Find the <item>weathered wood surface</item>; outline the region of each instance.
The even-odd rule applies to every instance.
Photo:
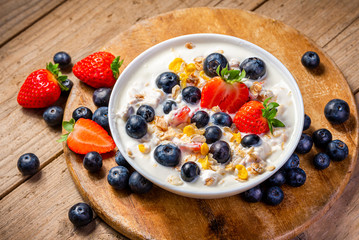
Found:
[[[101,174],[91,175],[82,166],[82,157],[72,152],[65,146],[64,150],[68,165],[75,182],[84,198],[89,200],[102,219],[129,238],[164,239],[243,239],[250,237],[252,239],[284,239],[295,236],[324,214],[344,190],[355,164],[358,151],[358,118],[355,102],[347,83],[337,68],[317,46],[296,30],[270,18],[264,18],[255,14],[239,10],[227,9],[193,8],[191,9],[179,10],[140,22],[111,40],[103,49],[126,59],[124,67],[143,51],[156,44],[173,37],[189,34],[205,32],[225,34],[238,37],[260,46],[273,54],[287,67],[297,81],[303,97],[306,112],[312,119],[311,132],[322,127],[329,129],[333,134],[335,139],[340,139],[346,142],[351,152],[345,162],[335,163],[325,171],[317,171],[312,165],[311,160],[317,151],[314,149],[308,154],[301,156],[301,167],[307,172],[308,182],[301,188],[284,187],[285,201],[279,206],[274,208],[264,204],[248,204],[238,196],[213,200],[196,200],[175,195],[156,187],[151,193],[141,196],[123,191],[114,191],[107,182],[106,173],[116,164],[113,157],[105,160]],[[325,104],[333,98],[345,99],[349,103],[352,113],[350,120],[341,126],[331,126],[325,118],[323,112]],[[66,106],[65,117],[69,118],[74,110],[80,105],[85,105],[93,108],[92,97],[93,90],[83,84],[76,84]],[[309,48],[320,54],[321,62],[320,71],[309,71],[302,66],[300,61],[301,57]],[[236,31],[244,28],[253,29],[253,31]],[[228,25],[228,19],[232,19],[231,25]]]
[[[98,0],[80,1],[69,0],[60,5],[46,15],[38,14],[34,23],[33,14],[19,16],[24,27],[18,32],[14,31],[9,35],[16,36],[0,48],[0,112],[1,116],[0,139],[0,151],[2,158],[0,158],[0,199],[7,195],[17,187],[21,187],[26,179],[19,174],[15,166],[18,157],[25,152],[34,152],[39,156],[45,173],[55,162],[56,156],[62,153],[62,146],[55,141],[60,134],[60,130],[47,128],[41,117],[42,110],[23,110],[16,104],[16,94],[22,82],[31,71],[41,68],[47,62],[51,60],[54,53],[61,50],[69,51],[75,62],[84,56],[97,50],[118,33],[125,30],[138,21],[171,10],[189,7],[204,6],[228,7],[252,10],[282,21],[298,29],[319,44],[340,68],[351,87],[353,93],[357,93],[359,88],[359,82],[355,74],[359,71],[358,46],[358,0],[352,1],[312,1],[308,0],[300,1],[293,0],[283,1],[270,0],[266,1],[237,1],[227,0],[199,1],[185,0],[180,2],[172,0],[163,2],[158,0],[130,1],[102,1]],[[334,205],[328,213],[299,237],[303,239],[328,239],[355,239],[359,232],[358,221],[359,190],[355,187],[359,182],[358,178],[352,178],[344,194]],[[18,16],[3,21],[4,17],[9,15],[15,3],[22,5],[24,1],[7,1],[1,0],[1,6],[0,23],[1,27],[5,26],[7,21],[20,21]],[[42,207],[36,198],[30,200],[34,209],[24,209],[24,214]],[[12,226],[24,224],[23,220],[15,217],[6,222]],[[40,230],[33,225],[22,225],[30,232]],[[69,233],[62,238],[74,238],[83,236],[76,233]],[[59,184],[58,192],[75,191]],[[32,191],[43,189],[41,184],[32,185]],[[46,1],[47,5],[40,9],[36,8],[34,13],[49,7],[50,1]],[[13,201],[14,208],[25,200]],[[15,238],[4,234],[6,240]],[[31,4],[37,1],[28,0],[25,4]],[[41,224],[46,225],[46,221],[37,219]],[[331,36],[327,37],[327,32],[320,29],[327,29]],[[108,229],[104,223],[100,221],[99,226],[104,226]],[[7,219],[10,215],[6,215],[0,220]],[[52,222],[52,226],[56,228],[60,227]],[[355,95],[359,104],[359,94]],[[21,195],[22,191],[17,191],[16,195]],[[96,239],[96,231],[91,234]],[[73,192],[74,196],[79,197],[78,193]],[[54,218],[57,214],[51,213]],[[58,204],[54,200],[53,205]],[[320,34],[315,33],[322,30]],[[2,199],[0,205],[4,204]],[[108,233],[113,234],[109,229]]]
[[[0,0],[0,46],[1,46],[38,20],[42,17],[44,17],[58,6],[62,4],[66,0],[15,0],[11,1],[7,0]]]

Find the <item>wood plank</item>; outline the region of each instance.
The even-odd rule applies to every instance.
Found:
[[[47,16],[39,21],[0,49],[0,86],[0,135],[2,139],[6,138],[7,143],[11,143],[9,147],[1,147],[0,154],[5,157],[0,161],[0,178],[2,182],[0,186],[0,199],[24,180],[16,168],[16,162],[19,156],[26,152],[32,152],[39,156],[42,164],[46,164],[61,151],[61,144],[55,142],[60,136],[59,129],[47,128],[42,118],[42,110],[30,110],[22,109],[16,102],[17,93],[24,80],[32,71],[45,67],[46,62],[52,61],[53,54],[62,50],[67,51],[75,62],[87,55],[98,50],[110,39],[141,19],[150,17],[159,13],[166,12],[174,9],[207,5],[214,6],[222,1],[188,0],[174,3],[170,1],[163,2],[159,0],[142,2],[128,0],[122,1],[110,0],[112,1],[92,0],[84,4],[80,1],[71,1],[64,3]],[[263,1],[259,0],[252,1],[246,0],[228,4],[249,9],[254,8]],[[74,79],[73,73],[69,73],[68,77]],[[1,144],[5,146],[5,142]]]
[[[4,44],[9,40],[28,27],[39,19],[44,16],[50,12],[55,8],[66,1],[64,0],[14,0],[16,1],[0,0],[0,47]]]
[[[350,86],[354,94],[355,93],[359,92],[359,81],[357,75],[359,71],[359,35],[359,18],[357,18],[356,21],[351,24],[342,32],[325,46],[324,49],[331,57],[342,71]]]
[[[315,147],[309,154],[301,155],[301,166],[307,173],[308,181],[303,187],[297,188],[284,187],[285,199],[281,205],[273,208],[262,203],[251,205],[235,196],[222,199],[196,200],[179,196],[157,188],[153,189],[150,193],[142,197],[123,191],[115,191],[108,185],[105,177],[93,178],[82,166],[79,156],[64,148],[66,159],[71,173],[84,198],[90,200],[101,217],[114,228],[130,238],[181,239],[187,234],[193,239],[245,238],[249,236],[253,239],[285,239],[294,236],[321,217],[342,192],[348,181],[358,154],[358,119],[355,102],[346,81],[338,69],[324,53],[296,30],[270,18],[264,18],[248,12],[238,10],[201,8],[181,10],[165,14],[137,24],[109,41],[103,48],[117,55],[121,54],[126,59],[125,66],[135,57],[149,47],[166,39],[182,35],[201,32],[205,24],[207,32],[225,34],[242,38],[260,46],[272,53],[287,67],[297,81],[302,94],[306,112],[312,119],[311,129],[307,133],[323,127],[331,131],[335,139],[340,139],[347,143],[351,153],[346,160],[339,163],[332,163],[330,168],[323,171],[316,170],[310,161],[319,150]],[[322,110],[327,102],[336,97],[345,99],[353,110],[350,120],[344,124],[336,127],[331,125],[325,118]],[[91,104],[92,89],[82,84],[75,87],[67,104],[67,110],[84,102]],[[309,71],[300,64],[301,53],[308,48],[315,50],[322,59],[321,71]],[[115,165],[114,161],[105,161],[103,167],[103,172],[107,172]],[[213,222],[224,224],[221,228],[213,228]],[[192,22],[184,16],[193,16],[198,22]],[[256,31],[236,31],[247,27]],[[231,25],[228,24],[227,18],[232,19]],[[69,116],[71,112],[65,110],[65,115]],[[251,217],[243,221],[243,215]],[[327,83],[326,87],[322,87],[322,82]],[[161,202],[160,206],[153,202]],[[153,228],[143,228],[149,225]],[[329,86],[334,90],[328,91]],[[173,230],[178,235],[173,235]],[[178,223],[174,227],[173,222]]]
[[[336,36],[358,17],[359,13],[359,1],[345,0],[320,0],[315,1],[311,0],[304,0],[300,1],[294,0],[272,0],[266,2],[258,8],[255,12],[280,20],[293,27],[310,37],[317,44],[322,47]]]
[[[72,225],[68,218],[68,211],[72,205],[83,201],[74,184],[67,169],[63,154],[45,168],[16,189],[0,201],[0,233],[1,239],[81,239],[85,238],[90,239],[126,239],[109,227],[98,217],[91,223],[84,227],[77,228]]]
[[[358,189],[359,181],[359,160],[358,160],[352,176],[343,194],[334,204],[324,217],[310,226],[310,227],[305,233],[307,240],[326,239],[337,239],[348,240],[357,239],[359,234],[359,187]],[[359,110],[359,92],[355,96],[358,112]]]

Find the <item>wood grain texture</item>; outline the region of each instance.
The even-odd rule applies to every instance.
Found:
[[[42,17],[46,15],[59,5],[66,0],[14,0],[16,1],[0,0],[0,47],[4,44],[9,40],[28,27]]]
[[[332,58],[338,66],[342,71],[349,84],[351,88],[353,93],[359,93],[359,82],[357,74],[359,71],[359,35],[359,18],[357,18],[356,21],[351,24],[339,35],[327,44],[324,49]]]
[[[17,104],[16,97],[22,83],[31,72],[44,67],[46,63],[51,61],[54,54],[59,51],[67,51],[72,57],[72,61],[76,62],[85,56],[97,50],[109,40],[138,21],[162,12],[193,6],[214,6],[222,1],[190,0],[174,1],[145,0],[141,1],[123,0],[124,1],[110,0],[106,1],[98,0],[80,1],[73,1],[69,0],[62,4],[47,16],[41,19],[7,44],[0,48],[0,109],[0,133],[1,139],[6,139],[10,146],[0,148],[0,155],[5,157],[0,160],[0,177],[1,181],[0,188],[0,199],[10,192],[17,186],[26,180],[18,171],[15,166],[18,158],[26,152],[34,152],[39,158],[43,167],[61,153],[62,145],[56,142],[60,134],[60,129],[48,128],[42,119],[43,109],[35,110],[25,110]],[[263,0],[230,2],[227,3],[247,9],[251,9],[261,4]],[[3,1],[4,4],[14,4],[18,1]],[[69,78],[74,79],[73,73],[68,73]],[[61,104],[66,100],[62,99],[59,104]],[[5,142],[1,142],[2,146],[5,146]],[[39,6],[44,3],[37,2]],[[24,6],[30,8],[30,4]]]
[[[101,219],[97,217],[94,221],[85,227],[75,228],[69,220],[67,214],[71,206],[79,202],[83,201],[72,180],[66,167],[64,155],[63,155],[52,162],[47,168],[33,176],[27,181],[0,201],[0,233],[1,239],[104,239],[125,239],[120,235],[103,223]],[[21,222],[18,221],[20,216]]]
[[[313,43],[294,29],[278,21],[239,10],[198,8],[171,12],[139,23],[111,40],[104,49],[126,58],[125,66],[141,52],[157,43],[170,38],[190,33],[209,32],[225,34],[239,37],[254,43],[269,51],[281,61],[294,76],[298,83],[304,98],[305,111],[312,117],[312,125],[308,132],[324,127],[331,130],[335,139],[340,139],[346,142],[350,149],[350,156],[344,162],[336,163],[324,171],[316,171],[309,160],[318,152],[314,149],[308,154],[301,157],[301,166],[307,171],[308,181],[302,188],[284,187],[285,200],[279,207],[272,207],[262,204],[249,204],[241,200],[239,196],[213,200],[199,200],[181,197],[165,191],[157,187],[145,196],[140,196],[124,191],[115,191],[106,183],[106,174],[115,164],[113,157],[106,160],[100,174],[90,175],[82,168],[81,157],[64,148],[65,155],[71,174],[83,197],[91,202],[100,216],[110,225],[130,238],[139,238],[172,239],[176,238],[197,239],[207,238],[214,239],[243,239],[247,238],[258,239],[278,238],[285,239],[295,236],[324,214],[341,194],[352,172],[357,157],[358,135],[358,117],[355,102],[348,85],[340,72],[331,60]],[[352,109],[351,117],[345,124],[337,126],[330,125],[322,113],[325,104],[334,97],[345,99]],[[77,84],[75,94],[70,95],[65,114],[68,118],[73,108],[86,102],[91,105],[90,101],[93,90],[83,84]],[[308,71],[300,63],[300,58],[307,48],[319,53],[322,63],[318,71]],[[243,28],[256,29],[256,31],[236,31]],[[232,19],[231,25],[228,25],[228,19]],[[193,22],[193,18],[199,21]]]

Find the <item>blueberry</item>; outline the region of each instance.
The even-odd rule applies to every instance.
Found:
[[[287,171],[293,168],[295,168],[299,167],[300,161],[300,160],[297,154],[293,153],[291,156],[283,166],[283,170]]]
[[[90,119],[92,119],[93,114],[91,110],[89,108],[85,107],[81,106],[83,107],[79,107],[73,111],[72,116],[75,120],[76,121],[81,118]]]
[[[176,102],[172,101],[173,100],[169,100],[165,102],[163,106],[163,112],[166,114],[170,113],[177,105]]]
[[[152,122],[154,119],[155,115],[155,111],[151,106],[145,105],[141,105],[138,109],[136,113],[138,115],[143,117],[146,121],[147,122]]]
[[[255,57],[251,57],[244,60],[240,65],[240,70],[245,70],[246,74],[246,77],[252,80],[258,80],[264,77],[266,73],[266,64],[260,59]]]
[[[206,143],[210,144],[215,142],[222,138],[222,132],[220,128],[216,126],[210,126],[205,129],[205,131],[204,135],[206,139]]]
[[[59,64],[59,66],[61,69],[65,69],[70,66],[71,62],[71,58],[69,54],[65,52],[61,51],[61,52],[56,53],[53,58],[53,60],[55,64]]]
[[[195,123],[197,128],[201,128],[206,126],[208,124],[209,120],[209,116],[207,112],[203,111],[198,111],[192,116],[191,121],[191,123]]]
[[[71,207],[68,213],[68,216],[73,225],[77,226],[75,227],[83,226],[88,224],[92,221],[93,217],[93,213],[92,209],[88,204],[84,203],[77,203]]]
[[[266,183],[271,186],[279,186],[283,185],[286,181],[286,175],[285,171],[281,170],[279,170],[267,180],[266,179]]]
[[[231,127],[231,126],[233,122],[231,116],[228,114],[223,112],[219,112],[214,114],[213,113],[212,118],[213,122],[215,125]]]
[[[130,166],[129,164],[123,156],[119,150],[117,150],[115,157],[115,159],[116,163],[120,166],[125,166],[123,167],[129,168]]]
[[[323,129],[316,130],[312,135],[312,138],[315,146],[319,148],[325,148],[330,141],[332,141],[332,135],[330,131],[326,129],[323,128]]]
[[[98,107],[103,107],[103,106],[107,107],[109,103],[109,100],[111,95],[112,89],[110,88],[99,88],[95,90],[93,94],[93,100],[94,104]]]
[[[306,68],[313,69],[319,66],[320,62],[320,58],[319,58],[318,54],[312,51],[308,51],[302,56],[301,61],[302,63]]]
[[[304,116],[304,122],[303,131],[308,129],[310,127],[311,123],[311,119],[306,113]]]
[[[144,194],[148,192],[152,189],[153,185],[153,183],[148,180],[136,171],[132,173],[129,179],[129,186],[132,191],[133,192],[139,194]]]
[[[216,71],[219,65],[220,67],[220,71],[228,65],[228,61],[222,54],[218,53],[212,53],[205,58],[203,65],[203,69],[206,74],[210,77],[214,77],[217,76],[217,72]]]
[[[62,107],[58,106],[51,106],[44,111],[43,116],[44,119],[46,123],[50,126],[56,126],[61,124],[62,122],[64,112]]]
[[[62,82],[62,85],[66,87],[68,89],[66,90],[61,89],[61,92],[63,96],[65,96],[69,94],[73,86],[73,82],[69,79],[67,78],[66,80]]]
[[[21,155],[19,159],[18,158],[17,166],[18,170],[24,175],[31,175],[35,174],[38,170],[40,165],[40,162],[38,158],[35,154],[31,153],[27,153],[22,155]]]
[[[109,132],[110,131],[109,127],[108,112],[108,107],[99,107],[94,113],[92,117],[92,120],[99,124],[101,126],[107,131]]]
[[[175,145],[171,143],[167,143],[169,144],[162,144],[156,147],[155,151],[154,152],[154,157],[157,162],[164,166],[172,167],[177,166],[180,160],[181,156],[181,152],[179,148]]]
[[[92,151],[93,152],[88,152],[84,157],[83,162],[83,166],[90,172],[96,172],[100,170],[102,166],[102,157],[98,152]]]
[[[241,141],[241,145],[244,147],[248,148],[253,146],[257,146],[260,145],[261,141],[261,139],[258,135],[254,134],[249,134],[245,136],[244,136]]]
[[[230,147],[228,143],[224,141],[217,141],[211,145],[209,152],[212,154],[214,159],[219,163],[226,163],[231,158],[231,154]]]
[[[123,188],[127,187],[129,178],[129,172],[127,168],[123,166],[118,166],[111,168],[108,174],[107,179],[109,184],[114,188],[118,190],[125,189]]]
[[[300,140],[295,150],[296,153],[303,154],[308,153],[311,149],[313,145],[313,141],[311,137],[308,135],[304,133],[302,133]]]
[[[161,89],[166,93],[170,93],[172,92],[172,88],[176,85],[179,85],[180,81],[179,76],[172,72],[165,72],[161,74],[156,78],[156,83],[157,87]]]
[[[187,182],[191,182],[197,178],[200,174],[200,169],[196,163],[194,162],[189,161],[182,165],[181,170],[181,176],[182,180]]]
[[[324,111],[325,117],[333,124],[338,124],[343,123],[349,119],[350,113],[350,109],[348,103],[343,100],[339,99],[333,99],[326,104]]]
[[[182,90],[182,97],[184,101],[190,104],[196,105],[201,99],[201,92],[199,88],[192,86],[188,86]]]
[[[313,163],[316,169],[322,170],[328,167],[329,167],[330,163],[330,158],[327,154],[323,153],[319,153],[314,156]]]
[[[275,206],[280,204],[283,200],[284,198],[284,194],[282,190],[279,186],[273,186],[269,188],[268,188],[264,195],[264,200],[267,204]]]
[[[331,160],[336,161],[341,161],[345,159],[348,155],[349,150],[346,144],[340,140],[334,140],[330,142],[329,142],[326,148],[326,153],[330,158]]]
[[[263,192],[260,186],[258,185],[248,190],[241,194],[245,201],[253,203],[261,201],[263,194]]]
[[[126,123],[126,133],[131,137],[137,139],[139,139],[146,135],[147,131],[147,124],[144,118],[138,115],[131,115],[128,119]]]
[[[286,183],[291,186],[293,187],[297,187],[301,186],[305,183],[306,179],[306,174],[304,170],[300,168],[291,168],[287,173]]]

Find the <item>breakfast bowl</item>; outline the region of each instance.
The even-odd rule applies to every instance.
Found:
[[[192,34],[169,39],[150,48],[138,56],[127,66],[118,79],[112,91],[109,106],[109,124],[113,138],[119,150],[130,165],[143,176],[161,188],[183,196],[204,199],[221,198],[241,193],[263,182],[281,168],[293,153],[299,141],[303,128],[304,105],[300,91],[294,78],[282,63],[267,51],[247,41],[231,36],[216,34]],[[284,124],[262,133],[253,134],[238,128],[244,121],[237,115],[241,108],[251,100],[269,106],[275,107],[276,118]],[[209,87],[209,84],[217,74],[241,91],[233,93],[232,85]],[[242,140],[246,138],[251,142],[251,135],[255,135],[256,143],[247,145]],[[216,102],[222,95],[226,97]],[[242,103],[243,93],[246,97]]]

